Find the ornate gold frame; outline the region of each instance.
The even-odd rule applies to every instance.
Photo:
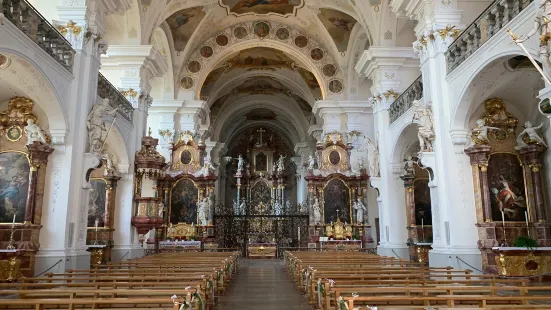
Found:
[[[187,180],[191,181],[198,192],[198,203],[201,198],[201,189],[196,182],[192,179],[188,177],[182,177],[177,180],[174,183],[170,189],[169,194],[169,199],[168,203],[169,203],[167,219],[167,224],[171,223],[170,222],[170,217],[172,209],[172,194],[173,190],[177,185],[180,181]],[[198,219],[197,219],[195,224],[197,225],[199,224]]]
[[[323,221],[325,221],[325,188],[327,187],[328,183],[336,179],[340,181],[345,185],[348,190],[349,198],[349,214],[350,224],[354,223],[353,222],[352,207],[353,199],[353,195],[352,190],[348,184],[338,176],[333,176],[326,181],[323,187],[323,189],[321,193],[322,217]]]
[[[32,167],[31,161],[29,155],[29,153],[23,151],[17,150],[10,150],[12,149],[8,150],[0,151],[0,154],[5,153],[17,153],[24,154],[29,164],[29,174],[30,174]],[[9,222],[1,223],[0,221],[0,226],[5,225],[12,225],[12,223],[7,223]],[[20,222],[18,223],[23,224],[24,223]],[[18,222],[16,222],[17,225]]]

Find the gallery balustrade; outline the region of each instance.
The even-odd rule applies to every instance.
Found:
[[[423,89],[422,76],[420,76],[392,103],[389,109],[389,115],[391,124],[395,121],[408,110],[410,109],[414,100],[420,100],[423,96]]]
[[[25,0],[1,0],[0,2],[2,13],[6,18],[51,56],[70,72],[72,71],[75,52],[72,48],[70,43],[31,5]]]
[[[114,86],[99,72],[98,82],[98,86],[97,93],[100,98],[109,99],[109,104],[114,108],[118,108],[118,114],[120,115],[131,123],[133,122],[133,113],[134,109],[132,105],[120,91]]]
[[[531,3],[534,0],[496,0],[471,24],[463,31],[449,47],[446,53],[446,57],[448,73],[450,73],[473,54],[477,50]]]

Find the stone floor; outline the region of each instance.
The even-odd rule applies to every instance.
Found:
[[[216,309],[226,309],[231,310],[236,309],[279,310],[283,309],[308,310],[312,309],[308,304],[305,297],[299,293],[287,272],[282,260],[256,260],[242,259],[240,265],[238,273],[231,283],[229,288],[225,295],[220,297]]]

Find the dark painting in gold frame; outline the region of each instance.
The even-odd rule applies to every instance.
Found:
[[[526,221],[525,211],[527,211],[527,204],[524,175],[524,171],[520,161],[517,155],[509,153],[495,153],[490,156],[487,173],[488,173],[488,185],[490,193],[492,216],[493,221],[502,221],[502,209],[504,212],[505,221]]]
[[[27,155],[21,152],[1,152],[0,157],[0,223],[11,223],[15,214],[15,222],[24,222],[26,208],[30,167]]]

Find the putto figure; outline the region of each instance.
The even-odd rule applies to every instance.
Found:
[[[528,145],[524,140],[525,136],[528,136],[529,143],[535,144],[533,143],[539,144],[545,147],[548,147],[542,137],[541,138],[537,132],[537,131],[543,127],[543,123],[538,126],[539,127],[534,127],[531,122],[527,121],[526,120],[524,127],[525,128],[518,136],[516,140],[517,144],[514,148],[518,150],[523,148],[527,146]]]
[[[495,127],[488,126],[486,125],[484,120],[482,119],[478,119],[475,126],[471,131],[470,136],[471,134],[471,139],[469,140],[467,145],[466,148],[472,147],[476,144],[480,144],[487,143],[488,141],[488,134],[490,130],[503,130],[503,129]]]
[[[311,170],[313,170],[315,165],[315,160],[313,156],[311,155],[309,155],[308,164],[308,168],[306,169]]]

